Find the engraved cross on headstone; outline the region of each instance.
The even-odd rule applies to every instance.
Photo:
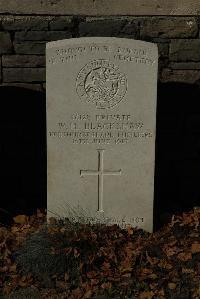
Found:
[[[121,169],[116,171],[112,171],[104,170],[104,163],[103,165],[104,160],[103,159],[104,149],[98,149],[98,170],[80,170],[80,176],[82,177],[86,175],[97,175],[98,177],[98,208],[97,212],[104,212],[103,209],[103,179],[104,175],[121,175]]]

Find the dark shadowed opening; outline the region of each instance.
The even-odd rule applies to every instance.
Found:
[[[154,228],[157,229],[169,220],[172,214],[187,211],[200,204],[200,87],[192,85],[177,83],[168,83],[164,84],[158,83],[157,121],[156,148],[155,183],[154,218]],[[0,187],[0,222],[8,224],[14,215],[21,214],[25,214],[29,215],[35,212],[37,208],[46,208],[46,116],[45,93],[17,87],[0,87],[0,97],[1,101],[0,120],[1,137],[0,148]]]
[[[189,210],[196,206],[200,206],[200,86],[181,83],[167,83],[163,84],[159,83],[158,88],[157,117],[156,152],[154,206],[154,229],[158,228],[168,221],[173,213],[181,213]]]
[[[45,93],[17,87],[0,87],[0,98],[1,102],[0,117],[1,143],[0,141],[0,180],[1,184],[0,193],[0,208],[6,210],[9,214],[5,213],[4,211],[0,211],[0,222],[8,223],[13,215],[22,214],[31,214],[41,207],[46,207],[46,120]]]

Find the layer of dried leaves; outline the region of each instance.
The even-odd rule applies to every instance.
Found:
[[[21,215],[14,217],[14,224],[10,227],[0,226],[0,285],[2,289],[0,298],[20,299],[27,298],[46,298],[73,299],[96,298],[100,299],[113,298],[165,299],[172,298],[181,299],[200,298],[200,209],[196,208],[192,211],[181,216],[173,216],[170,223],[155,233],[150,234],[140,229],[128,227],[125,231],[116,225],[109,226],[72,223],[51,218],[49,223],[46,223],[46,214],[38,210],[37,214],[32,216]]]

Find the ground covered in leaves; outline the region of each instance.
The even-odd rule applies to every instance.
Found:
[[[0,298],[11,299],[38,298],[51,299],[82,299],[87,298],[104,299],[109,298],[170,299],[181,299],[200,298],[200,209],[196,208],[192,211],[181,216],[173,216],[170,223],[157,232],[151,234],[139,229],[128,228],[123,230],[117,226],[95,225],[82,224],[65,220],[58,221],[53,218],[46,224],[46,214],[38,210],[37,215],[30,216],[20,215],[15,217],[13,225],[9,227],[0,226]]]

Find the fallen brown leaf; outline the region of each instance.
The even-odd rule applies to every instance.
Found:
[[[194,255],[194,253],[199,253],[200,251],[200,243],[193,243],[191,247],[191,251]]]
[[[18,215],[14,217],[13,218],[14,222],[18,224],[24,224],[28,222],[29,217],[25,215]]]
[[[169,290],[170,289],[172,290],[176,288],[176,284],[172,282],[168,283]]]

